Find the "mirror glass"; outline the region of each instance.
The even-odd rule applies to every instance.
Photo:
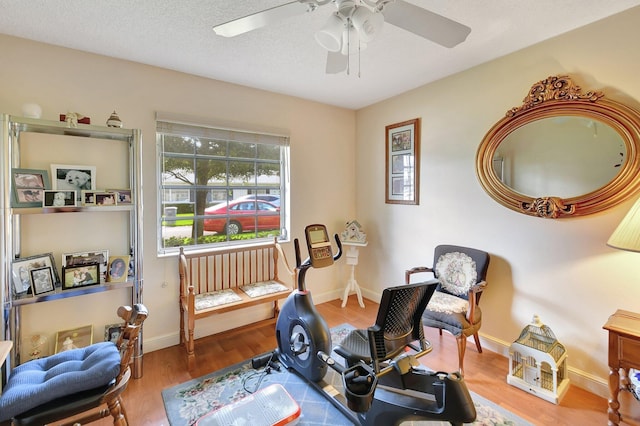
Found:
[[[551,76],[534,84],[520,106],[512,108],[488,131],[478,149],[476,160],[476,170],[481,186],[497,202],[520,213],[546,218],[565,218],[596,213],[616,205],[633,195],[640,187],[640,118],[640,114],[633,108],[605,97],[601,91],[584,92],[568,76]]]
[[[558,116],[533,121],[511,132],[500,144],[493,157],[496,170],[505,185],[516,192],[533,197],[540,197],[548,195],[564,198],[569,198],[592,192],[612,181],[620,171],[627,155],[625,144],[620,134],[610,126],[593,118],[570,116]]]

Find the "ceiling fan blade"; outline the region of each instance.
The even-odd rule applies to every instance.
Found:
[[[213,31],[218,35],[226,37],[233,37],[277,22],[283,19],[298,15],[313,10],[308,5],[297,1],[291,1],[291,2],[278,6],[273,7],[266,10],[242,17],[213,27]]]
[[[339,52],[333,52],[329,51],[327,56],[326,69],[326,74],[336,74],[346,70],[348,66],[348,56],[344,55]]]
[[[471,31],[471,28],[443,16],[406,2],[402,0],[396,0],[386,5],[382,11],[386,22],[411,32],[417,35],[432,41],[445,47],[451,48],[464,41]]]

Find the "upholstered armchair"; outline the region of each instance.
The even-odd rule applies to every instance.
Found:
[[[435,248],[434,254],[433,267],[414,267],[405,272],[405,283],[410,284],[412,274],[427,272],[431,273],[438,282],[437,288],[422,316],[424,326],[438,328],[441,336],[444,329],[456,337],[457,342],[459,371],[464,374],[464,360],[467,338],[473,335],[478,352],[482,352],[478,332],[482,323],[482,314],[479,303],[482,292],[487,285],[486,278],[490,257],[487,252],[471,248],[451,245],[440,245]]]

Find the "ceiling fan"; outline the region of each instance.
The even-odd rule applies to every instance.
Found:
[[[323,28],[316,32],[315,40],[328,51],[326,73],[337,73],[349,69],[349,55],[363,50],[368,42],[372,41],[381,30],[385,22],[406,30],[445,47],[451,48],[464,41],[471,31],[469,27],[403,0],[296,0],[233,20],[213,27],[214,32],[218,35],[226,37],[233,37],[277,22],[282,19],[313,11],[319,7],[333,2],[337,10],[331,15]]]

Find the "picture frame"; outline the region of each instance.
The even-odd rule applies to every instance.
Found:
[[[68,350],[86,347],[93,343],[93,326],[91,325],[84,326],[69,330],[59,331],[56,334],[55,353],[59,353]]]
[[[12,288],[14,296],[19,296],[29,293],[33,294],[31,270],[46,267],[50,267],[52,271],[54,283],[54,287],[59,285],[60,279],[52,253],[45,253],[31,256],[18,258],[13,261],[11,266],[12,280]]]
[[[73,190],[44,190],[43,195],[42,206],[45,207],[63,208],[64,207],[73,207],[77,205],[77,191]]]
[[[46,267],[31,269],[30,271],[32,287],[32,291],[35,296],[56,291],[55,290],[55,283],[52,268],[48,266],[44,266]]]
[[[50,164],[52,185],[50,189],[57,190],[75,190],[78,198],[83,190],[96,190],[96,167],[89,165],[78,165],[56,164]]]
[[[132,203],[132,193],[131,189],[107,189],[108,192],[115,193],[116,195],[115,200],[116,198],[116,204],[119,205],[131,205]]]
[[[80,199],[82,207],[83,206],[95,206],[96,204],[95,195],[95,191],[91,190],[82,190],[81,193]]]
[[[130,256],[127,255],[123,256],[111,256],[109,259],[109,264],[107,276],[107,282],[126,282],[128,276],[128,272]]]
[[[117,193],[111,192],[95,192],[95,206],[116,206]]]
[[[89,264],[74,266],[68,266],[63,268],[63,276],[62,289],[65,290],[75,289],[88,286],[96,285],[100,285],[99,272],[99,263],[91,263]]]
[[[66,253],[62,254],[62,266],[65,267],[86,265],[95,263],[99,263],[99,273],[101,282],[106,282],[106,278],[109,260],[109,250],[105,249],[98,250],[82,252]]]
[[[110,324],[105,326],[104,341],[110,341],[116,344],[122,331],[123,323],[118,323],[114,324]]]
[[[51,188],[48,170],[34,169],[14,168],[11,172],[11,181],[13,196],[11,203],[12,207],[17,207],[21,208],[30,207],[41,207],[43,200],[43,191]]]
[[[420,140],[420,117],[410,120],[385,126],[385,203],[390,204],[419,205]]]

